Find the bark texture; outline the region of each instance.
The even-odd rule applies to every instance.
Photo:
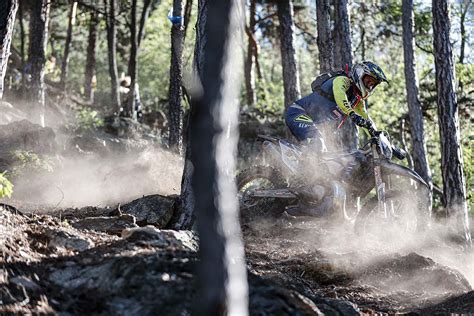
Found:
[[[30,29],[29,44],[29,65],[31,70],[30,99],[35,106],[33,110],[35,113],[35,117],[39,117],[39,122],[44,128],[45,122],[44,114],[45,110],[45,96],[44,73],[46,59],[45,54],[48,36],[48,29],[50,5],[50,0],[36,0],[31,3]]]
[[[348,9],[348,0],[342,0],[338,1],[335,1],[335,23],[333,36],[335,44],[333,48],[334,56],[334,65],[336,69],[345,69],[346,65],[351,66],[352,64],[352,51],[350,33],[350,21]],[[358,134],[356,126],[350,119],[346,119],[344,123],[339,129],[340,139],[339,147],[346,151],[352,151],[357,149],[358,143]]]
[[[419,98],[418,79],[416,72],[416,68],[414,48],[415,44],[414,29],[414,23],[413,0],[404,0],[402,6],[403,43],[405,80],[406,86],[408,109],[411,135],[412,151],[412,155],[415,171],[428,183],[432,186],[431,175],[427,159],[426,150],[426,146],[424,136],[424,126],[421,105]]]
[[[98,35],[98,26],[99,22],[98,15],[96,11],[92,11],[90,14],[89,30],[87,52],[85,71],[85,83],[84,87],[85,95],[86,99],[93,103],[94,99],[94,93],[96,82],[95,76],[96,58],[96,51]]]
[[[452,49],[450,42],[450,23],[447,0],[433,0],[432,4],[434,47],[437,94],[437,104],[441,146],[441,165],[443,181],[443,196],[446,209],[449,216],[455,217],[457,225],[456,229],[457,233],[461,234],[468,244],[471,245],[471,238],[469,228],[468,212],[466,198],[466,187],[463,168],[463,162],[462,149],[460,143],[460,132],[458,112],[458,106],[454,86],[455,78]]]
[[[184,40],[184,27],[183,23],[174,23],[171,28],[171,54],[170,75],[169,98],[169,145],[171,150],[181,155],[183,151],[183,120],[182,97],[183,93],[182,88],[182,59]],[[183,0],[173,0],[173,16],[183,16]]]
[[[10,49],[15,18],[16,12],[18,8],[18,0],[4,0],[0,5],[0,100],[3,96],[4,86],[4,80],[8,63],[8,59],[10,54]]]
[[[121,102],[119,89],[118,74],[116,52],[116,33],[115,16],[116,0],[104,0],[107,13],[106,21],[107,27],[107,40],[108,52],[109,72],[111,80],[111,97],[113,105],[116,106],[116,113],[118,114],[121,109]]]
[[[284,89],[285,101],[285,109],[293,102],[301,97],[300,88],[298,69],[296,63],[296,54],[294,44],[294,34],[295,26],[293,16],[293,5],[292,0],[281,0],[277,2],[278,17],[280,25],[279,29],[280,31],[280,42],[282,65]]]
[[[137,0],[131,0],[131,10],[130,33],[130,40],[131,44],[130,51],[130,57],[128,67],[128,73],[131,79],[131,83],[126,105],[124,105],[124,115],[128,117],[133,117],[136,101],[135,95],[137,79],[138,71],[137,73],[138,53],[138,45],[137,22]]]
[[[317,20],[317,42],[319,54],[320,73],[329,72],[333,67],[333,45],[331,37],[330,5],[329,0],[316,0]]]
[[[249,11],[249,23],[247,28],[246,26],[246,31],[248,38],[246,57],[244,68],[245,79],[246,95],[246,101],[248,106],[252,106],[256,103],[255,84],[255,78],[253,69],[254,63],[254,57],[256,53],[254,51],[256,48],[253,42],[255,41],[254,37],[256,22],[256,1],[250,1]]]

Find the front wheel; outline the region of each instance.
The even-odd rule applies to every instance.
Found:
[[[426,192],[427,188],[412,180],[404,179],[404,185],[398,185],[391,189],[387,190],[386,195],[385,212],[379,209],[378,201],[376,196],[371,197],[360,210],[357,216],[354,224],[355,232],[359,235],[365,235],[369,234],[378,235],[384,235],[391,234],[395,238],[399,237],[403,234],[417,234],[427,229],[429,221],[430,213],[429,192]]]

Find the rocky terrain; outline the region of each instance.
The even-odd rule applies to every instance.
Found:
[[[0,315],[23,314],[62,315],[190,315],[195,297],[195,267],[198,260],[198,238],[194,231],[171,231],[177,204],[176,187],[183,166],[166,164],[174,158],[157,151],[147,155],[147,148],[158,143],[141,130],[139,137],[121,137],[121,129],[130,128],[124,121],[91,134],[63,128],[44,128],[21,118],[25,115],[1,102],[0,131],[0,170],[9,170],[15,184],[13,199],[0,199]],[[252,315],[369,315],[408,313],[429,315],[454,313],[461,314],[474,313],[474,253],[467,251],[460,245],[447,243],[442,233],[421,236],[402,236],[383,227],[381,232],[362,238],[354,234],[350,223],[334,222],[328,219],[301,219],[265,218],[246,222],[243,226],[249,286],[249,310]],[[135,154],[128,157],[117,157],[122,152]],[[65,207],[65,205],[91,205],[86,207]],[[117,200],[128,202],[118,205]]]
[[[166,220],[173,211],[174,197],[148,196],[116,209],[87,208],[62,210],[49,214],[24,214],[17,208],[3,204],[0,208],[1,267],[0,276],[0,314],[123,315],[186,315],[192,312],[195,279],[194,268],[198,258],[198,238],[193,231],[176,231],[167,229]],[[252,315],[343,315],[411,313],[431,315],[435,313],[474,313],[474,293],[466,277],[457,270],[439,263],[427,256],[412,252],[381,250],[374,245],[360,249],[328,243],[332,231],[338,229],[326,221],[304,220],[293,222],[278,220],[256,222],[244,229],[250,291],[250,310]]]

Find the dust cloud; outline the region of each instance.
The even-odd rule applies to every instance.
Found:
[[[73,157],[56,157],[54,171],[49,173],[44,172],[27,174],[14,181],[15,189],[13,198],[19,200],[27,202],[53,206],[57,208],[92,206],[111,206],[118,203],[125,203],[144,195],[155,194],[169,195],[174,194],[179,194],[183,162],[179,157],[164,150],[155,148],[139,152],[117,153],[106,158],[95,154],[89,156]]]

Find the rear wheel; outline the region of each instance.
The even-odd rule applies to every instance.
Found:
[[[258,217],[263,217],[276,216],[280,214],[284,211],[284,207],[288,204],[289,200],[285,199],[255,197],[251,195],[255,190],[274,189],[283,189],[288,187],[285,177],[275,168],[268,166],[255,166],[250,168],[242,170],[237,176],[236,179],[241,212],[243,219],[252,219]]]

